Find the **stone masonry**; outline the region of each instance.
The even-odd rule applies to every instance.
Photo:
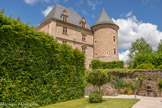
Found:
[[[86,68],[91,68],[90,64],[93,59],[98,59],[102,61],[117,61],[119,60],[118,55],[118,31],[119,27],[114,23],[105,11],[105,10],[102,11],[96,22],[93,26],[91,26],[85,21],[84,17],[82,17],[76,12],[72,10],[56,4],[46,17],[42,22],[37,28],[38,31],[42,31],[52,36],[60,43],[65,43],[72,46],[72,48],[76,48],[84,52],[86,57],[86,61],[85,62]]]

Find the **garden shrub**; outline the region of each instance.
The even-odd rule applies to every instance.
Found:
[[[89,96],[89,102],[92,103],[101,103],[102,101],[102,96],[101,92],[95,91],[96,92],[91,92]]]
[[[93,69],[102,69],[103,67],[103,62],[99,60],[95,60],[95,59],[91,61],[92,70]]]
[[[58,44],[53,38],[53,37],[41,32],[37,32],[34,27],[31,27],[26,24],[23,24],[18,18],[17,20],[10,17],[6,17],[1,11],[0,14],[0,72],[0,102],[11,103],[36,103],[41,106],[51,104],[58,102],[70,100],[83,97],[85,88],[85,64],[84,66],[85,57],[83,53],[76,49],[73,49],[69,46],[65,44]]]
[[[155,69],[154,65],[150,64],[152,63],[148,63],[146,64],[144,63],[139,65],[135,68],[138,69]]]
[[[110,69],[119,68],[123,68],[124,66],[124,62],[122,61],[115,61],[109,62],[105,62],[98,60],[92,60],[91,65],[93,70],[94,69]]]
[[[162,65],[160,65],[156,68],[158,69],[162,69]]]

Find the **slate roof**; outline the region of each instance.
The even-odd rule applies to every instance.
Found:
[[[52,17],[53,18],[57,19],[58,20],[62,20],[61,15],[62,14],[64,10],[66,10],[68,17],[68,23],[70,23],[74,25],[80,26],[81,27],[80,23],[82,18],[78,13],[73,10],[66,8],[60,5],[56,4],[45,18],[42,22],[42,23],[48,19]],[[86,28],[90,30],[91,30],[91,29],[90,25],[86,22]]]
[[[104,9],[103,10],[97,20],[94,25],[103,24],[108,24],[106,23],[111,24],[115,24],[112,20],[108,15]]]

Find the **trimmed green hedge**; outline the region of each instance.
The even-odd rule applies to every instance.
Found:
[[[1,11],[0,14],[0,102],[9,103],[36,103],[41,106],[55,103],[74,99],[83,97],[85,88],[85,64],[84,66],[85,57],[83,53],[76,49],[74,50],[69,46],[65,44],[58,44],[53,38],[53,37],[41,32],[37,32],[34,28],[22,23],[19,19],[15,20],[10,17],[6,17]]]
[[[109,62],[105,62],[98,60],[92,60],[91,65],[93,70],[94,69],[109,69],[120,68],[124,68],[124,62],[122,61],[115,61]]]

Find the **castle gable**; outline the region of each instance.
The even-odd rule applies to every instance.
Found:
[[[54,18],[58,20],[61,20],[62,22],[62,17],[61,17],[63,12],[64,12],[65,9],[67,13],[68,18],[67,21],[67,23],[68,23],[81,27],[83,26],[81,24],[82,18],[78,13],[73,10],[66,8],[60,5],[56,4],[54,8],[53,6],[53,8],[45,18],[42,23],[50,18]],[[90,26],[87,22],[85,26],[85,28],[91,30]]]

